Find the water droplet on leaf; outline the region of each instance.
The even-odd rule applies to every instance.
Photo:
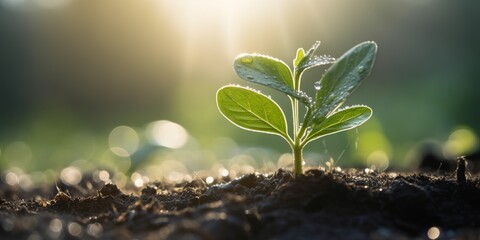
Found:
[[[320,90],[321,86],[320,81],[318,81],[314,83],[314,87],[316,90]]]
[[[365,70],[366,70],[364,66],[360,66],[358,69],[358,72],[361,73],[365,72]]]
[[[310,127],[307,127],[306,132],[306,134],[308,134],[312,131],[312,127],[308,126]]]
[[[247,79],[252,80],[255,78],[252,76],[246,76]]]
[[[313,103],[313,98],[312,97],[308,97],[308,101],[311,106]]]

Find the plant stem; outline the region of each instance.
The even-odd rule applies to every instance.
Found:
[[[311,113],[312,113],[311,108],[308,108],[305,117],[304,117],[302,126],[296,133],[292,147],[292,149],[294,160],[294,172],[296,176],[302,174],[303,172],[303,149],[306,143],[306,141],[304,141],[306,132],[307,129],[309,124]]]
[[[295,144],[292,148],[294,160],[294,172],[295,176],[298,176],[302,174],[303,172],[302,166],[303,162],[303,150],[299,143],[300,142],[295,141]]]
[[[311,118],[312,112],[312,110],[309,106],[303,120],[302,126],[299,130],[297,135],[300,140],[300,146],[303,148],[306,143],[305,139],[307,134],[306,133],[307,130],[310,125]]]
[[[303,134],[300,133],[302,129],[306,127],[302,125],[302,127],[299,126],[299,103],[296,98],[292,98],[292,103],[293,125],[293,130],[294,144],[292,145],[292,149],[294,161],[294,172],[295,176],[301,175],[303,172],[302,168],[303,158],[302,154],[303,148],[301,143],[301,139]],[[294,88],[297,92],[300,88],[300,77],[295,70],[294,75]]]
[[[292,114],[293,120],[292,118],[293,123],[293,127],[292,125],[293,131],[293,137],[294,139],[297,134],[298,128],[299,128],[298,111],[298,100],[292,97],[291,100]]]

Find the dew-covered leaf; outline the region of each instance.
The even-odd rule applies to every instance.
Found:
[[[247,130],[260,132],[279,135],[287,139],[288,137],[286,120],[283,112],[277,103],[276,103],[268,97],[254,90],[238,86],[226,86],[219,89],[217,93],[217,105],[222,115],[235,125],[239,127]]]
[[[372,113],[372,109],[366,106],[351,106],[338,111],[334,113],[320,123],[319,124],[315,124],[312,130],[307,137],[307,143],[318,138],[335,133],[348,130],[359,126],[365,122],[371,117]]]
[[[377,50],[377,45],[373,42],[364,42],[352,48],[343,55],[331,66],[329,68],[320,80],[320,85],[315,97],[314,116],[314,121],[318,123],[324,119],[342,104],[351,93],[357,88],[361,81],[369,75],[373,65]]]
[[[268,86],[275,88],[275,86],[284,86],[293,89],[293,81],[291,72],[288,66],[282,61],[278,59],[269,56],[256,54],[242,54],[237,57],[234,62],[234,68],[238,76],[247,81],[256,83]]]
[[[299,67],[299,70],[303,71],[310,68],[334,63],[335,62],[335,58],[325,55],[321,55],[323,56],[314,56],[308,61],[304,64]]]
[[[269,56],[256,54],[242,54],[237,57],[234,62],[234,69],[239,77],[250,82],[267,86],[293,97],[306,104],[309,104],[308,96],[294,90],[294,85],[291,70],[283,61]]]
[[[328,56],[325,55],[321,56],[316,56],[315,53],[319,46],[320,46],[320,42],[318,40],[304,55],[301,60],[296,60],[294,61],[298,61],[298,64],[295,64],[297,74],[301,74],[304,70],[314,67],[333,63],[335,60],[335,58]],[[298,52],[297,54],[297,59],[298,59]]]

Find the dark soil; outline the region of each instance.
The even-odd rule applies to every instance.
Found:
[[[458,182],[454,173],[443,175],[420,174],[368,173],[357,170],[327,173],[319,170],[310,170],[295,179],[289,171],[280,170],[270,175],[250,174],[234,180],[216,179],[216,185],[208,186],[201,180],[176,184],[160,182],[144,188],[137,194],[125,194],[114,185],[96,186],[86,180],[76,187],[58,186],[62,190],[58,194],[55,186],[27,193],[9,188],[5,185],[0,186],[0,239],[221,239],[409,239],[413,238],[428,239],[427,231],[434,227],[439,228],[441,239],[480,239],[480,179],[467,176],[467,180]]]

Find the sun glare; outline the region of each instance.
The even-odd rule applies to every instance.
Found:
[[[181,1],[158,1],[159,8],[167,17],[175,30],[181,37],[183,49],[179,52],[184,60],[185,71],[189,71],[194,64],[198,64],[199,56],[211,57],[213,55],[226,59],[230,59],[237,55],[240,51],[246,51],[239,46],[244,46],[255,42],[257,47],[260,42],[270,41],[257,36],[261,33],[267,31],[274,31],[278,34],[277,41],[270,44],[277,44],[277,42],[286,43],[286,36],[288,36],[288,32],[279,20],[282,18],[280,10],[285,4],[281,1],[276,1],[268,0],[264,1],[246,0],[241,1],[233,0],[206,0],[202,1],[194,0],[185,0]],[[204,66],[208,63],[204,61],[200,63]]]
[[[261,2],[249,0],[242,1],[228,0],[206,0],[202,1],[194,0],[185,0],[181,1],[159,1],[159,5],[168,14],[179,31],[187,35],[192,41],[196,41],[203,36],[207,36],[218,31],[222,32],[229,40],[233,41],[235,37],[235,33],[239,28],[239,24],[248,24],[249,21],[258,20],[253,17],[258,10],[264,8],[260,5],[270,1],[261,1]]]

